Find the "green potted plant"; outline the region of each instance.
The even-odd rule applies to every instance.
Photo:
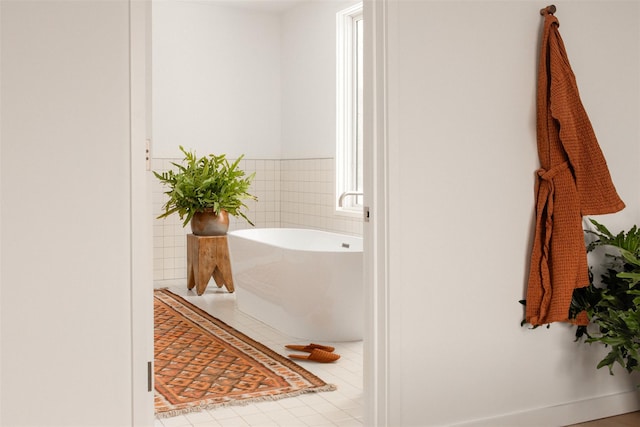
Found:
[[[160,173],[154,171],[154,175],[165,185],[170,189],[164,193],[169,197],[163,208],[164,212],[157,218],[164,218],[174,213],[178,213],[179,217],[183,220],[183,227],[190,223],[194,235],[225,235],[228,229],[228,215],[239,216],[246,220],[249,224],[254,225],[247,217],[242,209],[247,207],[243,201],[247,199],[258,200],[247,191],[256,173],[247,176],[238,166],[244,154],[232,163],[227,160],[224,154],[220,155],[211,154],[198,158],[194,152],[187,151],[180,145],[180,149],[184,155],[183,164],[171,163],[178,169]]]
[[[578,326],[576,332],[576,340],[584,339],[585,343],[601,343],[610,350],[607,356],[597,365],[598,369],[605,366],[609,367],[609,372],[613,375],[613,366],[617,363],[624,367],[628,373],[639,371],[640,349],[640,271],[640,231],[635,225],[627,232],[622,231],[615,236],[603,225],[592,219],[596,231],[586,231],[597,238],[587,246],[587,250],[591,251],[600,246],[606,246],[609,251],[605,254],[604,271],[602,275],[602,284],[597,286],[593,282],[593,273],[589,287],[575,289],[569,315],[574,318],[582,311],[586,311],[591,326]]]

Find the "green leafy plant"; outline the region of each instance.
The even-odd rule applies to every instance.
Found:
[[[258,200],[255,196],[248,193],[249,187],[256,173],[245,177],[245,172],[238,167],[239,163],[244,156],[242,155],[232,163],[227,160],[224,154],[220,155],[211,154],[205,157],[197,158],[195,152],[186,151],[181,145],[180,149],[185,156],[182,164],[171,163],[178,169],[160,173],[153,171],[154,175],[164,184],[170,188],[165,193],[169,198],[163,207],[164,211],[158,218],[163,218],[177,212],[183,221],[183,227],[188,224],[196,212],[203,212],[208,209],[212,209],[217,215],[223,209],[233,216],[239,216],[245,219],[249,224],[254,225],[241,209],[247,207],[243,201],[247,199]]]
[[[585,230],[597,238],[586,247],[589,252],[600,246],[605,246],[614,249],[605,255],[605,272],[601,275],[602,285],[594,286],[592,273],[589,287],[575,289],[570,309],[570,317],[574,318],[584,310],[595,329],[584,326],[578,326],[576,332],[576,340],[584,339],[585,343],[600,343],[609,348],[609,354],[597,365],[597,369],[607,366],[613,376],[613,367],[617,363],[624,367],[628,372],[639,371],[640,331],[640,285],[640,231],[635,225],[627,232],[622,231],[615,236],[603,225],[592,219],[591,223],[595,226],[595,231]]]

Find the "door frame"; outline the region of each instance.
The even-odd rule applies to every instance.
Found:
[[[131,233],[130,238],[130,289],[131,311],[132,417],[131,426],[154,426],[153,362],[154,355],[153,350],[153,249],[151,176],[150,165],[151,156],[149,144],[151,112],[150,108],[151,6],[151,0],[129,0],[130,98],[130,224]]]
[[[364,347],[364,385],[365,425],[376,426],[389,426],[390,392],[390,351],[391,345],[389,321],[389,274],[388,235],[389,231],[388,184],[387,71],[387,22],[388,4],[387,0],[364,0],[365,42],[365,81],[364,134],[365,141],[364,160],[365,177],[364,182],[364,205],[368,207],[369,217],[364,223],[364,271],[366,324]]]
[[[388,185],[387,70],[387,36],[388,0],[364,0],[365,38],[365,101],[364,122],[365,154],[364,205],[370,209],[369,221],[364,223],[363,231],[364,241],[365,324],[363,372],[364,386],[365,426],[389,426],[390,386],[389,267],[388,238],[389,228]],[[153,306],[152,301],[153,279],[153,240],[151,219],[151,175],[144,157],[152,157],[147,142],[151,137],[151,50],[152,0],[129,0],[130,9],[131,89],[131,295],[132,341],[132,426],[153,426],[153,392],[146,387],[152,385],[153,375],[148,370],[148,363],[153,361]]]

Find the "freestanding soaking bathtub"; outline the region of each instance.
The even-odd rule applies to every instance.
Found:
[[[239,310],[293,337],[311,341],[348,341],[361,340],[363,335],[363,245],[362,238],[308,229],[258,228],[228,232],[231,261]]]

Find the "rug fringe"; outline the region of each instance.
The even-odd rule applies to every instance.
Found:
[[[312,393],[337,390],[337,386],[333,384],[325,384],[327,385],[311,389],[304,389],[284,394],[269,396],[263,396],[241,400],[235,400],[231,402],[213,403],[195,406],[155,413],[156,418],[168,418],[186,414],[221,408],[231,406],[243,406],[266,401],[274,401],[286,398],[295,397],[308,393]]]

